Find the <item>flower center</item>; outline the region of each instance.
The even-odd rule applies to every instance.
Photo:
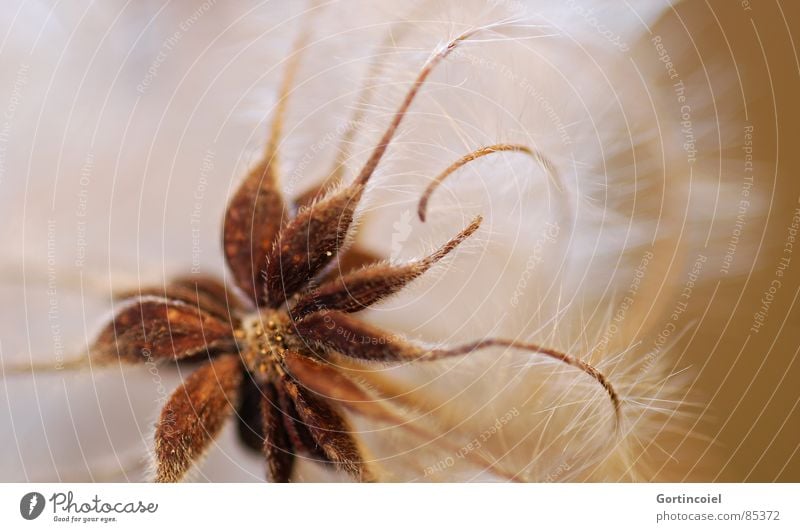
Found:
[[[259,379],[265,382],[278,373],[282,373],[281,361],[285,355],[286,350],[292,349],[296,337],[291,330],[291,323],[285,312],[269,309],[265,309],[247,316],[242,322],[243,334],[243,353],[244,361],[249,371]]]

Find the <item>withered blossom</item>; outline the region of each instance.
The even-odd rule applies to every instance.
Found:
[[[224,256],[238,292],[230,291],[219,280],[189,276],[176,279],[164,286],[142,289],[127,295],[124,307],[100,333],[91,350],[95,359],[121,359],[127,362],[199,360],[201,364],[167,400],[155,430],[156,480],[166,482],[180,481],[210,445],[228,417],[237,416],[242,443],[264,453],[269,481],[286,482],[292,478],[296,457],[299,453],[340,469],[356,480],[379,480],[364,459],[341,407],[383,421],[394,419],[361,386],[328,361],[337,355],[363,362],[406,364],[463,355],[488,347],[506,347],[534,352],[582,370],[605,388],[618,420],[621,401],[610,382],[597,369],[575,357],[530,343],[486,337],[461,346],[433,348],[418,345],[360,320],[354,314],[396,293],[429,270],[479,229],[483,217],[477,216],[464,229],[424,259],[398,265],[384,262],[352,244],[353,222],[368,183],[411,104],[431,71],[456,47],[479,30],[463,33],[432,56],[421,70],[363,168],[351,183],[342,186],[340,163],[322,184],[288,204],[280,191],[276,160],[286,105],[302,45],[298,44],[285,74],[265,153],[228,203],[222,234]],[[436,186],[455,170],[474,159],[500,151],[520,151],[536,158],[547,169],[551,165],[525,145],[498,144],[478,149],[455,162],[433,181],[419,203],[420,218],[424,220],[427,201]]]

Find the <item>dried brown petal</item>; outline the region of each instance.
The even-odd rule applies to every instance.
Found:
[[[285,380],[284,384],[286,391],[293,401],[299,415],[309,432],[331,462],[339,468],[358,480],[366,480],[370,478],[364,467],[364,463],[357,445],[346,422],[332,407],[328,405],[319,397],[304,389],[296,382],[292,380]]]
[[[266,257],[283,223],[286,209],[270,159],[265,159],[252,171],[240,186],[227,208],[223,230],[223,247],[227,263],[232,273],[236,284],[247,296],[250,300],[258,304],[263,296],[261,272],[266,265]]]
[[[155,437],[155,448],[157,471],[157,482],[175,482],[181,480],[194,462],[200,458],[221,428],[224,421],[233,410],[238,401],[237,394],[243,376],[239,356],[226,354],[206,363],[189,376],[179,388],[171,395],[162,411],[157,425]]]
[[[294,449],[284,424],[284,415],[280,407],[276,388],[271,384],[266,384],[262,389],[263,395],[260,399],[261,405],[262,425],[265,429],[265,438],[263,442],[263,449],[267,462],[268,479],[272,482],[289,482],[292,475],[295,459]]]
[[[279,306],[331,262],[344,246],[353,218],[355,209],[363,191],[362,186],[352,186],[305,208],[281,230],[275,246],[270,252],[267,267],[266,283],[268,302],[273,307]]]
[[[240,403],[237,409],[237,426],[240,439],[245,445],[251,449],[260,453],[263,452],[265,439],[261,405],[263,393],[251,375],[244,373],[240,394]]]
[[[375,421],[391,424],[419,437],[426,443],[435,441],[444,448],[458,454],[463,449],[460,444],[449,441],[447,437],[438,432],[434,433],[404,418],[383,401],[377,401],[369,394],[336,369],[319,361],[293,354],[288,354],[285,360],[287,367],[297,379],[314,392],[357,414],[365,416]],[[463,458],[503,478],[513,481],[518,481],[515,476],[500,468],[495,461],[489,461],[478,453],[469,453]]]
[[[425,273],[431,267],[443,258],[477,230],[483,218],[479,215],[465,229],[434,253],[418,261],[399,266],[384,264],[373,265],[332,280],[304,294],[292,309],[290,313],[293,319],[299,319],[312,312],[325,309],[354,312],[364,309],[385,298],[398,292],[413,280]]]
[[[288,100],[302,53],[308,38],[308,31],[302,31],[293,46],[293,53],[289,56],[287,66],[281,86],[264,155],[260,163],[253,169],[237,191],[230,203],[226,212],[223,230],[223,244],[225,256],[237,284],[256,305],[264,299],[262,287],[262,272],[266,264],[266,257],[288,213],[278,185],[278,178],[276,174],[278,145],[281,139]]]
[[[305,387],[327,400],[333,401],[347,408],[376,420],[387,422],[396,422],[397,418],[393,416],[372,396],[342,373],[326,363],[301,355],[293,353],[287,353],[284,361],[290,374]]]
[[[162,286],[151,286],[139,289],[121,292],[115,296],[119,299],[125,299],[146,296],[154,296],[172,300],[178,300],[207,312],[225,321],[233,321],[232,311],[239,308],[238,301],[227,293],[223,285],[217,281],[208,277],[179,277]]]
[[[213,277],[202,275],[191,275],[187,276],[181,276],[172,280],[171,284],[178,286],[185,287],[207,298],[225,306],[226,311],[239,310],[242,308],[242,303],[236,295],[230,292],[224,284],[218,279]]]
[[[293,401],[286,390],[284,382],[290,379],[285,375],[281,380],[281,385],[277,388],[280,409],[283,413],[283,419],[285,428],[294,449],[320,462],[330,465],[330,461],[321,448],[316,442],[298,413]]]
[[[345,250],[345,251],[337,256],[337,261],[335,265],[335,269],[331,272],[332,277],[343,275],[367,265],[376,263],[382,260],[382,257],[368,250],[360,245],[356,242]]]
[[[293,201],[295,212],[299,212],[303,207],[307,207],[320,200],[334,191],[341,181],[341,177],[335,177],[332,175],[327,177],[324,181],[311,187],[296,197]]]
[[[411,362],[422,358],[427,354],[428,350],[405,341],[395,334],[367,324],[346,314],[335,311],[321,311],[309,315],[295,324],[298,334],[305,340],[336,351],[342,354],[361,360],[377,362]]]
[[[337,255],[335,260],[330,264],[312,281],[318,285],[337,278],[368,265],[373,265],[381,262],[384,258],[361,246],[357,241],[347,246],[344,252]]]
[[[103,329],[93,344],[92,352],[101,359],[108,359],[117,356],[129,362],[136,362],[148,360],[181,359],[223,344],[231,340],[232,332],[230,324],[210,314],[199,309],[194,305],[152,296],[145,296],[133,302],[118,312],[110,324]]]

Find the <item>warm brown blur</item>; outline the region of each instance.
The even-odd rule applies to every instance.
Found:
[[[685,443],[680,456],[690,456],[696,463],[679,465],[690,480],[766,482],[773,481],[800,481],[800,363],[797,359],[800,342],[800,311],[797,299],[800,288],[800,243],[795,243],[793,253],[784,250],[794,213],[800,206],[800,67],[796,45],[800,40],[800,4],[795,2],[745,2],[716,0],[709,2],[689,1],[664,17],[652,31],[662,34],[669,47],[687,46],[689,51],[681,61],[681,69],[696,63],[703,77],[696,85],[712,87],[720,103],[725,102],[724,86],[735,87],[727,99],[728,109],[720,108],[715,111],[728,116],[734,106],[734,148],[723,153],[721,181],[740,185],[743,176],[744,110],[753,129],[754,187],[766,200],[762,215],[749,208],[733,263],[739,275],[720,275],[720,257],[709,258],[708,271],[693,316],[699,324],[680,344],[681,360],[698,372],[694,390],[707,408],[697,427],[711,439],[707,442]],[[776,290],[762,326],[753,332],[754,318],[771,286]],[[726,249],[736,219],[721,222],[731,227],[719,228]],[[783,256],[791,259],[783,277],[775,273]],[[722,64],[722,75],[712,67]],[[712,210],[714,198],[709,199],[707,208]]]

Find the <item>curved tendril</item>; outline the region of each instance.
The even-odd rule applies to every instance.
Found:
[[[412,86],[408,91],[403,101],[395,112],[392,120],[378,143],[373,150],[369,158],[355,180],[353,185],[366,185],[383,156],[407,111],[426,79],[437,65],[444,59],[462,42],[468,39],[486,27],[469,30],[463,33],[454,39],[428,59],[420,71]]]
[[[603,373],[589,363],[570,355],[532,343],[504,339],[486,338],[450,348],[428,348],[402,339],[389,332],[361,321],[349,314],[336,311],[321,311],[308,316],[296,324],[298,332],[304,337],[348,357],[369,362],[385,362],[393,364],[428,361],[465,355],[481,349],[492,347],[502,347],[520,349],[538,353],[579,369],[590,376],[605,389],[613,405],[618,427],[620,422],[621,401],[615,389]]]
[[[464,40],[487,27],[482,27],[465,32],[434,54],[424,65],[394,115],[392,120],[356,179],[347,187],[303,209],[280,230],[268,256],[265,280],[267,305],[277,308],[296,293],[331,262],[344,246],[351,233],[355,213],[367,184],[383,156],[407,111],[424,82],[435,66],[439,63]]]
[[[322,182],[303,193],[298,199],[299,205],[305,205],[324,196],[326,192],[334,189],[340,185],[343,180],[347,162],[351,154],[351,146],[365,119],[366,109],[370,104],[375,87],[370,82],[383,74],[386,64],[382,61],[383,55],[376,53],[368,65],[367,71],[363,78],[355,100],[355,104],[351,116],[348,121],[344,132],[338,143],[335,159],[327,176]],[[387,48],[404,35],[402,29],[398,34],[392,28],[385,37],[381,48]]]
[[[576,357],[553,349],[542,347],[537,344],[510,340],[489,338],[480,340],[450,349],[436,349],[429,352],[423,359],[430,360],[466,354],[476,350],[492,347],[502,347],[522,349],[539,353],[579,369],[590,376],[600,384],[608,394],[614,409],[616,426],[619,426],[621,415],[621,399],[612,384],[602,372],[590,364]]]
[[[500,143],[480,148],[463,156],[453,163],[433,179],[421,196],[418,205],[418,215],[421,221],[425,222],[426,218],[427,208],[430,198],[434,192],[444,181],[447,177],[463,166],[475,160],[488,155],[500,152],[515,152],[524,153],[532,157],[535,161],[539,163],[554,183],[556,188],[560,189],[554,168],[550,161],[538,152],[525,145],[519,144]]]

